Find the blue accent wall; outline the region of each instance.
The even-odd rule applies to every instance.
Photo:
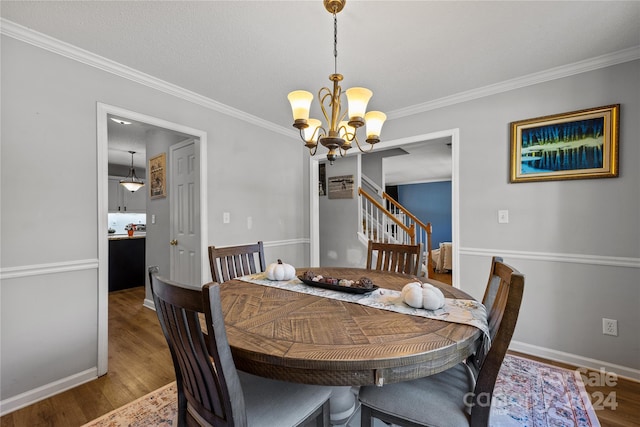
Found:
[[[398,202],[406,208],[424,223],[430,222],[432,226],[432,249],[437,249],[440,242],[452,242],[452,214],[451,181],[440,182],[402,185],[398,185]]]

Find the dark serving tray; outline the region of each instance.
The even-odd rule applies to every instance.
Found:
[[[371,288],[349,287],[318,282],[310,280],[306,280],[301,276],[297,277],[304,283],[310,286],[345,292],[350,293],[359,294],[363,294],[371,292],[379,288],[375,285]]]

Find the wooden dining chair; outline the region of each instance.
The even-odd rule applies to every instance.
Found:
[[[211,273],[213,282],[222,283],[237,277],[264,271],[266,266],[264,256],[263,241],[259,241],[255,244],[242,245],[222,247],[209,246],[208,249]]]
[[[503,258],[494,256],[492,258],[489,277],[488,281],[482,301],[482,304],[487,308],[487,312],[489,312],[495,300],[496,294],[498,290],[499,286],[501,282],[501,278],[496,272],[496,268],[498,263],[503,263]]]
[[[430,426],[489,426],[490,405],[497,376],[515,328],[524,291],[524,276],[513,268],[496,259],[492,268],[492,276],[498,284],[492,304],[488,314],[488,321],[491,343],[488,352],[477,352],[472,358],[474,362],[469,365],[461,363],[450,369],[435,375],[411,381],[385,385],[381,387],[370,386],[360,387],[359,396],[361,407],[361,427],[371,427],[373,418],[377,418],[385,422],[407,427]],[[470,376],[468,366],[477,366],[477,372]]]
[[[403,273],[418,276],[422,276],[422,267],[423,253],[422,244],[413,245],[376,242],[369,239],[366,268],[371,269]],[[376,259],[374,266],[374,257]]]
[[[188,288],[150,272],[151,287],[156,311],[174,363],[178,396],[178,426],[258,426],[262,427],[307,425],[313,420],[316,427],[329,426],[329,406],[331,387],[292,383],[268,379],[241,372],[236,369],[228,343],[220,299],[218,283],[206,284],[203,289]],[[203,333],[202,316],[205,320],[207,333]]]

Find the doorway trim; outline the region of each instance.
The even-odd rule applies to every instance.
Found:
[[[207,133],[204,131],[103,103],[97,102],[97,219],[98,263],[98,302],[97,360],[98,376],[106,374],[108,369],[108,241],[104,231],[108,221],[108,139],[107,122],[109,113],[122,118],[142,122],[159,127],[194,136],[196,140],[195,145],[196,155],[199,159],[200,201],[200,215],[201,281],[208,275],[207,240],[208,233],[206,196],[207,192]]]
[[[452,243],[453,249],[452,270],[452,283],[454,287],[459,287],[460,280],[459,261],[459,251],[460,245],[459,228],[460,224],[459,215],[459,127],[446,130],[391,140],[384,143],[384,149],[395,148],[414,143],[449,137],[452,143]],[[309,173],[310,179],[309,183],[310,205],[309,209],[310,215],[309,225],[310,247],[310,266],[319,266],[320,262],[319,235],[319,196],[318,192],[319,162],[325,158],[325,154],[317,154],[309,158]],[[347,155],[362,155],[358,151]]]

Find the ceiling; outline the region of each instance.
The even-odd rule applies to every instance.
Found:
[[[109,116],[110,119],[113,118],[119,121],[109,120],[107,125],[108,139],[108,164],[123,165],[131,166],[132,157],[129,151],[134,151],[133,159],[133,163],[136,168],[146,169],[146,134],[148,130],[154,128],[154,126],[125,119],[119,117]],[[121,124],[123,120],[126,124]]]
[[[294,89],[304,89],[316,94],[320,87],[329,85],[328,75],[334,72],[333,49],[333,20],[320,1],[3,1],[0,15],[4,18],[201,95],[270,123],[292,130],[292,118],[286,94]],[[338,72],[344,75],[343,87],[364,86],[374,91],[368,108],[387,112],[390,121],[435,101],[480,88],[640,46],[640,1],[364,1],[350,0],[338,17]],[[320,116],[320,110],[314,101],[312,116]]]

